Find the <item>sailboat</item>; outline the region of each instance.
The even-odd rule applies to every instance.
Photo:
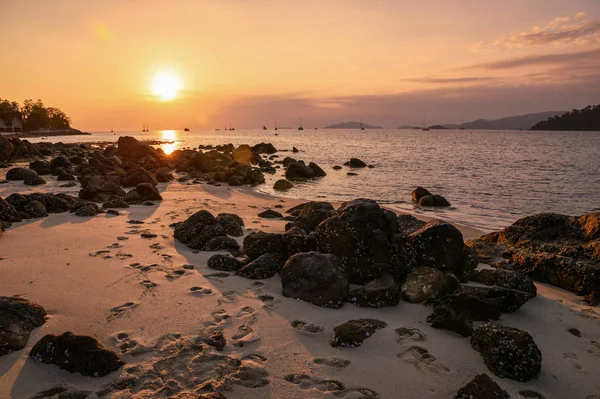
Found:
[[[266,132],[267,128],[264,124],[263,126],[263,130],[265,130]]]
[[[360,130],[365,130],[363,123],[363,119],[361,117],[360,126]]]
[[[300,121],[298,130],[304,130],[304,128],[302,126],[302,117],[300,117]]]
[[[426,120],[427,119],[423,118],[423,125],[422,130],[425,131],[429,131],[429,129],[426,125]]]
[[[113,127],[111,125],[111,129],[110,132],[113,132]]]
[[[277,122],[275,118],[274,120],[274,130],[278,130],[277,126]]]

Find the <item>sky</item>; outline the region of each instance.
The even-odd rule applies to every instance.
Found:
[[[393,128],[403,124],[419,125],[425,116],[429,124],[454,123],[554,110],[569,110],[600,103],[600,0],[186,0],[170,1],[114,0],[92,1],[68,0],[0,0],[0,97],[20,102],[28,98],[41,98],[46,105],[61,108],[71,117],[73,126],[86,131],[139,130],[145,122],[151,129],[220,128],[229,123],[238,128],[257,128],[263,125],[297,126],[300,116],[306,128],[362,118],[367,123]],[[153,91],[154,76],[166,73],[176,76],[180,87],[174,99],[165,99]]]

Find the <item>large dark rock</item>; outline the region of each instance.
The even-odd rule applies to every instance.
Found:
[[[243,277],[251,279],[264,279],[272,277],[281,270],[287,259],[283,255],[275,253],[267,253],[260,256],[243,267],[236,273]]]
[[[314,177],[322,177],[327,175],[325,171],[320,167],[316,164],[312,162],[311,161],[308,165],[308,166],[313,172]]]
[[[497,267],[522,272],[534,280],[549,283],[583,296],[588,303],[596,306],[600,301],[600,212],[574,217],[556,214],[540,214],[523,218],[501,231],[485,235],[476,240],[469,241],[467,244],[474,249],[481,262]]]
[[[359,347],[365,339],[370,337],[378,330],[387,327],[387,323],[373,319],[358,319],[356,320],[351,320],[338,326],[334,327],[334,336],[330,343],[334,347],[340,346],[345,347]]]
[[[460,276],[462,272],[461,268],[463,255],[465,247],[462,234],[457,228],[450,224],[439,220],[433,220],[428,222],[418,230],[410,234],[410,242],[416,257],[415,261],[415,265],[431,267],[444,271],[450,272]]]
[[[316,251],[318,248],[317,240],[314,234],[308,234],[303,230],[297,227],[293,227],[282,235],[284,246],[284,254],[286,258],[297,253]]]
[[[494,323],[486,323],[475,330],[471,339],[471,346],[481,354],[488,369],[501,378],[509,378],[521,382],[525,382],[537,377],[541,369],[542,354],[535,343],[533,339],[527,332],[511,327],[501,325]]]
[[[269,253],[277,253],[282,254],[286,253],[286,246],[282,234],[272,233],[267,233],[260,231],[249,234],[249,235],[244,238],[243,245],[245,253],[252,259],[255,259],[264,254]]]
[[[299,162],[288,164],[285,174],[286,179],[291,181],[296,180],[310,179],[315,177],[313,170],[304,164]]]
[[[235,258],[229,255],[219,254],[215,254],[210,257],[207,262],[207,266],[210,268],[223,271],[236,271],[242,268],[245,264],[240,260]]]
[[[128,171],[121,179],[121,185],[124,187],[135,187],[140,184],[145,183],[149,183],[155,185],[157,184],[157,180],[154,174],[147,170],[141,167],[137,167]]]
[[[334,215],[320,223],[315,231],[320,251],[335,255],[346,269],[351,283],[356,284],[365,284],[377,278],[387,274],[396,275],[397,271],[392,262],[390,239],[398,227],[395,218],[391,219],[386,213],[375,201],[366,199],[357,199],[345,203],[336,211]]]
[[[129,208],[129,206],[125,200],[118,198],[116,199],[110,200],[106,202],[101,206],[106,209],[123,208]]]
[[[351,168],[363,168],[367,166],[367,164],[361,160],[357,158],[350,158],[350,160],[344,163],[345,166],[349,166]]]
[[[148,145],[140,142],[136,139],[132,137],[127,136],[123,136],[118,138],[118,145],[116,153],[117,156],[121,157],[137,159],[141,159],[147,156],[156,158],[160,158],[159,154],[155,149]]]
[[[308,232],[315,230],[319,224],[333,215],[335,211],[332,205],[327,202],[320,202],[312,201],[304,205],[294,223],[297,226]]]
[[[25,347],[29,338],[31,331],[36,328],[41,326],[45,321],[46,312],[40,305],[18,297],[8,297],[0,296],[0,356],[7,354],[13,351],[19,350]]]
[[[461,287],[459,280],[452,274],[443,272],[437,269],[428,267],[418,267],[410,272],[406,280],[402,286],[402,295],[405,300],[412,303],[420,303],[428,301],[434,301],[454,292]]]
[[[116,197],[121,197],[125,195],[125,191],[117,184],[115,183],[97,176],[92,176],[81,177],[81,189],[79,193],[79,198],[96,202],[105,202]]]
[[[359,288],[351,290],[348,296],[348,301],[359,307],[365,307],[378,308],[394,306],[398,305],[400,298],[400,293],[399,288],[394,279],[391,275],[385,275],[374,280]]]
[[[233,236],[238,237],[243,235],[243,231],[244,223],[242,218],[235,214],[227,213],[220,213],[216,218],[217,222],[222,225],[225,230],[226,234]]]
[[[521,291],[527,293],[530,298],[536,297],[537,291],[536,287],[532,279],[522,273],[514,271],[502,269],[485,269],[473,272],[471,275],[471,280],[490,286],[496,286]]]
[[[46,181],[40,176],[35,176],[33,177],[29,177],[24,180],[24,184],[30,186],[36,186],[46,184]]]
[[[270,143],[260,143],[253,146],[252,149],[253,152],[261,154],[262,153],[269,154],[273,154],[277,152],[277,149]]]
[[[283,296],[299,299],[319,306],[336,308],[342,305],[348,291],[348,279],[344,267],[336,256],[314,252],[296,254],[288,259],[280,272],[283,291]]]
[[[30,169],[26,168],[19,167],[13,168],[8,170],[6,174],[6,180],[18,181],[22,181],[27,179],[31,179],[39,177],[35,170]]]
[[[71,332],[66,332],[58,336],[54,335],[46,335],[33,347],[29,355],[33,360],[39,363],[52,364],[56,364],[62,369],[66,370],[72,373],[78,372],[84,376],[88,376],[101,377],[119,369],[124,364],[115,353],[106,349],[93,338],[86,336],[81,336],[75,335]]]
[[[58,156],[51,160],[50,165],[52,169],[53,170],[57,168],[71,169],[71,163],[69,159],[63,156]]]
[[[27,204],[23,207],[23,211],[33,218],[39,218],[48,216],[47,210],[45,206],[42,202],[36,200],[32,200],[27,202]]]
[[[421,200],[420,199],[426,196],[431,196],[432,194],[426,189],[422,187],[417,187],[412,193],[412,200],[417,203]]]
[[[272,219],[277,218],[282,218],[283,216],[282,214],[274,210],[269,208],[264,211],[259,213],[258,216],[262,218]]]
[[[208,155],[204,153],[200,152],[193,155],[192,160],[193,165],[201,172],[209,172],[215,167],[215,163],[213,159]]]
[[[453,399],[507,399],[511,396],[505,391],[493,380],[485,374],[480,374],[459,390]]]
[[[92,217],[98,214],[99,209],[96,203],[92,202],[85,201],[81,201],[71,206],[71,212],[74,212],[76,216],[85,217]]]
[[[35,161],[34,161],[29,164],[29,168],[33,170],[39,175],[48,175],[52,173],[52,168],[49,162],[44,160],[37,160]]]
[[[209,239],[206,243],[202,248],[203,251],[212,251],[227,250],[235,254],[239,254],[240,248],[238,242],[234,239],[225,235],[220,236],[215,236]]]
[[[0,198],[0,221],[5,222],[9,224],[15,222],[19,222],[23,220],[19,213],[15,207],[4,199]]]
[[[176,225],[174,232],[174,238],[188,246],[188,247],[196,249],[202,249],[211,238],[219,236],[225,236],[226,232],[224,228],[211,213],[205,210],[198,211],[183,222]]]
[[[294,187],[293,183],[285,179],[278,179],[274,184],[273,189],[279,191],[285,191],[290,189]]]
[[[141,196],[144,201],[161,201],[162,197],[156,186],[149,182],[141,183],[136,186],[136,190]]]

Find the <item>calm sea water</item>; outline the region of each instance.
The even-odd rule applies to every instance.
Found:
[[[132,135],[141,140],[151,139],[168,140],[174,143],[161,145],[166,152],[185,147],[196,147],[200,144],[255,144],[261,142],[270,142],[279,150],[290,150],[294,145],[301,151],[296,154],[280,152],[280,160],[287,155],[320,165],[329,175],[314,181],[299,184],[284,194],[272,191],[272,183],[283,175],[283,170],[274,176],[267,175],[267,183],[257,188],[260,192],[291,197],[334,201],[363,197],[375,199],[395,209],[445,219],[489,231],[505,227],[521,217],[540,212],[554,212],[575,215],[600,210],[600,132],[479,131],[361,130],[277,130],[193,131],[189,132],[170,130],[145,132],[94,133],[90,136],[51,137],[47,140],[69,142],[94,141],[115,141],[119,135]],[[411,203],[411,191],[418,186],[424,186],[434,193],[444,195],[452,204],[449,209],[425,209]],[[341,165],[351,157],[358,157],[375,168],[354,170],[358,176],[347,176],[348,168],[337,171],[331,169],[335,165]]]

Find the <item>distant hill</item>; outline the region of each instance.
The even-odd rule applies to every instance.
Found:
[[[459,125],[458,129],[462,128],[470,130],[520,130],[529,129],[537,123],[548,118],[565,114],[567,111],[548,111],[546,112],[542,112],[508,117],[492,120],[479,119],[471,122],[467,122]]]
[[[448,128],[448,127],[440,125],[433,125],[429,127],[429,129],[434,130],[447,130]]]
[[[353,121],[348,121],[350,122],[342,122],[338,124],[334,124],[324,127],[327,129],[360,129],[362,123]],[[378,126],[374,126],[366,124],[363,123],[363,127],[366,129],[382,129],[382,127]]]
[[[545,120],[538,122],[530,130],[548,130],[571,131],[600,131],[600,105],[592,106],[591,105],[583,109],[570,111],[560,116],[552,116]]]

